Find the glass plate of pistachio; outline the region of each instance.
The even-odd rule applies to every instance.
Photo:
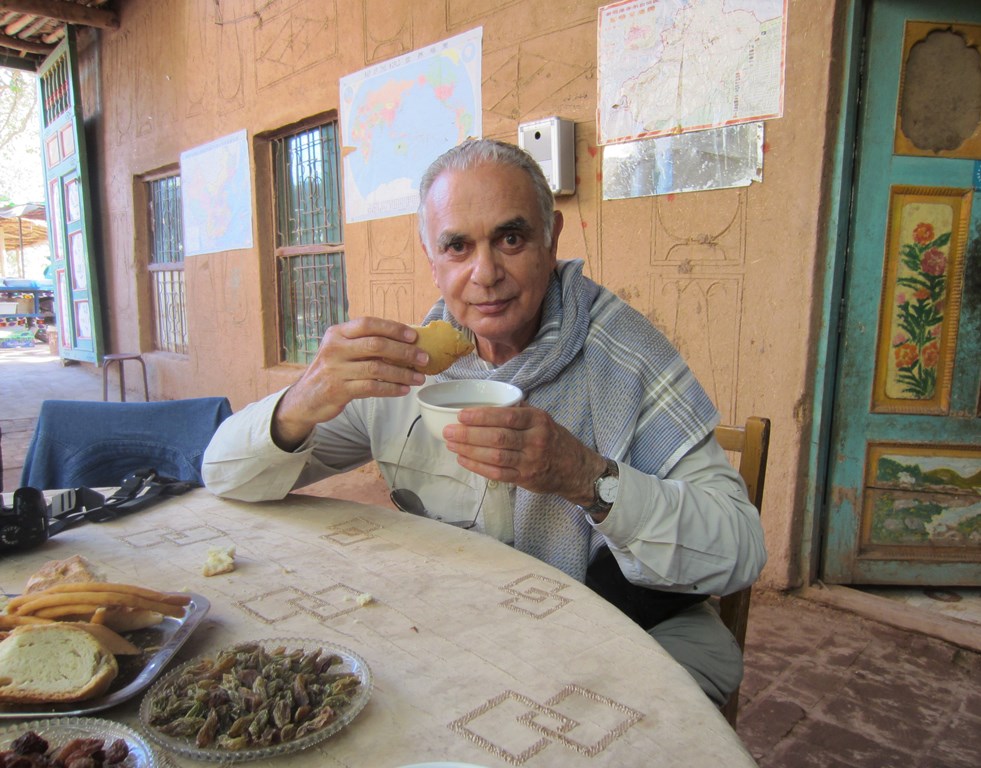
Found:
[[[162,677],[146,694],[140,706],[140,721],[149,738],[162,747],[184,757],[207,761],[234,762],[261,759],[306,749],[334,735],[352,721],[365,706],[372,692],[372,676],[366,661],[351,650],[315,639],[276,638],[245,642],[188,661]]]

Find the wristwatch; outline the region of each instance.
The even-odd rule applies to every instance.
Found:
[[[608,513],[616,500],[619,482],[619,471],[617,463],[611,459],[606,458],[606,466],[604,470],[594,482],[594,501],[588,506],[582,507],[584,512],[591,515],[596,515]]]

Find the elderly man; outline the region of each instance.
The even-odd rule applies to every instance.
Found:
[[[223,423],[206,452],[203,472],[208,488],[219,495],[246,500],[281,498],[291,490],[375,459],[390,486],[414,492],[431,517],[475,527],[551,564],[592,587],[648,630],[692,675],[714,702],[722,704],[742,679],[742,661],[737,644],[704,598],[738,590],[754,582],[766,559],[759,516],[713,435],[719,414],[673,347],[643,316],[583,275],[581,261],[557,261],[557,243],[564,222],[538,164],[519,148],[497,141],[476,139],[453,149],[434,161],[420,185],[419,232],[441,298],[423,322],[444,319],[471,335],[476,351],[456,362],[440,379],[486,378],[511,382],[525,392],[525,402],[516,407],[467,409],[443,432],[445,442],[413,426],[419,411],[412,391],[426,380],[412,368],[428,359],[415,345],[416,331],[403,323],[377,318],[360,318],[329,328],[314,360],[294,385],[247,407]]]

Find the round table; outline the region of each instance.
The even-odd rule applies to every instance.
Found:
[[[286,758],[258,762],[304,768],[335,766],[390,768],[431,761],[454,761],[482,766],[660,766],[749,766],[756,765],[728,724],[687,673],[642,629],[583,585],[550,566],[482,534],[379,507],[297,494],[276,502],[247,503],[222,500],[202,488],[109,523],[87,524],[62,532],[36,550],[4,556],[0,587],[7,593],[20,592],[28,576],[47,561],[81,553],[107,580],[198,593],[211,602],[210,612],[177,655],[176,662],[244,640],[280,637],[316,638],[354,650],[366,660],[374,676],[374,691],[365,709],[347,728],[318,746]],[[207,578],[201,575],[210,547],[236,548],[235,571]],[[95,716],[137,723],[138,697]],[[194,762],[170,755],[172,763],[191,766]]]

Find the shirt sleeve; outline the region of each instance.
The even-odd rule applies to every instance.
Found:
[[[280,500],[291,491],[364,464],[371,459],[371,450],[360,413],[351,406],[329,423],[319,424],[305,442],[293,452],[285,451],[277,446],[271,437],[271,424],[275,409],[286,390],[284,389],[247,406],[226,419],[219,427],[206,450],[203,458],[202,473],[207,488],[218,496],[246,501]]]
[[[620,481],[616,501],[603,522],[590,524],[604,537],[626,578],[633,583],[661,590],[723,595],[751,586],[767,561],[759,512],[749,501],[742,478],[730,464],[714,436],[710,436],[681,459],[663,479],[648,475],[620,461]]]

